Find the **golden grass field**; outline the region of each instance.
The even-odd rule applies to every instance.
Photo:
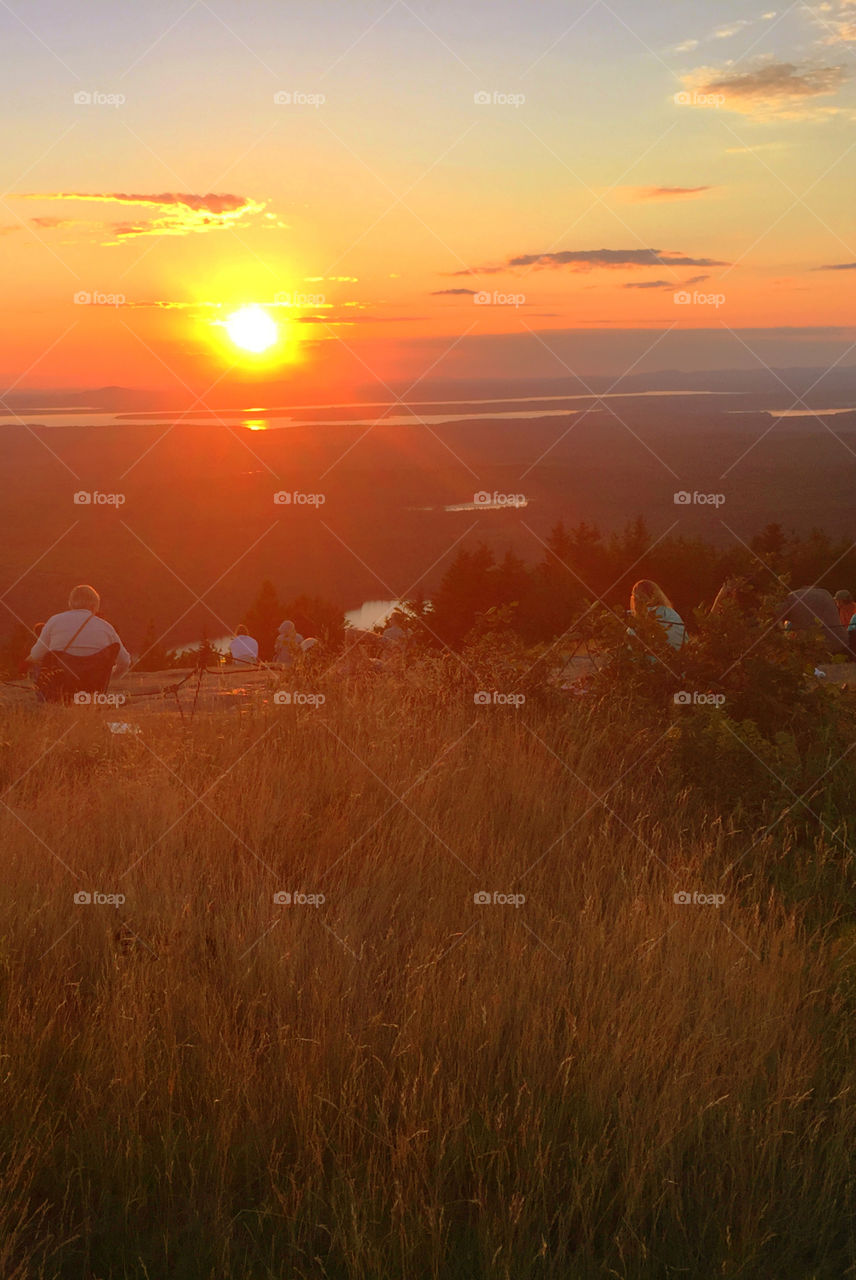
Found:
[[[835,892],[853,873],[825,826],[810,840],[785,818],[772,831],[667,787],[662,734],[576,698],[487,707],[442,677],[437,672],[325,683],[324,706],[279,706],[266,699],[184,720],[143,707],[117,715],[92,707],[6,706],[0,719],[2,1163],[0,1167],[0,1274],[7,1280],[224,1279],[424,1280],[446,1277],[840,1277],[854,1274],[853,1010],[856,999],[856,931]],[[826,904],[808,911],[778,873],[786,864],[789,884],[822,885]],[[325,896],[322,905],[273,902],[278,891]],[[74,902],[78,892],[125,895],[122,904]],[[721,905],[674,902],[680,892],[722,895]],[[524,895],[525,903],[475,903],[479,892]],[[107,720],[132,720],[140,733],[111,734]]]

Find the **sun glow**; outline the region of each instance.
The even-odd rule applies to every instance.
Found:
[[[226,331],[234,345],[245,351],[257,354],[268,350],[278,341],[279,331],[277,324],[262,307],[254,305],[244,307],[228,316],[223,323]]]

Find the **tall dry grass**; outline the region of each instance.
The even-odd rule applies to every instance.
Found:
[[[659,737],[598,715],[581,699],[564,706],[481,707],[437,682],[382,678],[328,688],[323,708],[265,705],[181,721],[171,714],[133,713],[142,733],[113,736],[97,708],[16,709],[2,713],[0,963],[2,978],[0,1271],[8,1280],[317,1277],[345,1280],[498,1277],[842,1277],[853,1270],[853,1010],[856,999],[856,949],[836,913],[809,927],[798,901],[777,889],[772,864],[807,855],[785,822],[753,848],[758,832],[663,786]],[[323,906],[274,904],[278,890],[325,895]],[[674,903],[680,890],[724,894],[722,906]],[[74,903],[79,890],[125,895],[121,906]],[[525,894],[523,905],[475,904],[480,891]]]

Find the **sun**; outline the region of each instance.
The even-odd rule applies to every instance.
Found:
[[[279,335],[278,325],[261,306],[251,305],[242,308],[228,316],[223,323],[229,337],[236,346],[251,353],[261,353],[267,350],[277,342]]]

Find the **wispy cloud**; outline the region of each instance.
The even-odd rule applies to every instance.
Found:
[[[178,236],[233,227],[264,211],[266,204],[246,196],[227,193],[200,194],[173,192],[158,193],[90,192],[62,191],[21,193],[14,196],[18,200],[48,202],[84,202],[97,205],[132,206],[145,210],[158,210],[157,215],[132,219],[93,221],[88,224],[108,238],[102,243],[117,244],[128,238],[147,235]],[[31,220],[43,229],[69,226],[75,219],[45,216]]]
[[[761,23],[769,22],[778,16],[777,11],[767,11],[753,18],[741,18],[725,24],[699,37],[689,37],[671,48],[671,53],[687,53],[695,51],[701,44],[713,41],[720,41],[730,39],[747,29]],[[847,4],[847,0],[842,1]]]
[[[675,281],[659,280],[649,281],[628,282],[622,285],[622,289],[643,289],[666,290],[673,293],[675,289]],[[704,274],[695,276],[687,280],[682,283],[682,288],[686,288],[687,286],[699,284],[710,279],[710,275]]]
[[[451,288],[433,291],[430,296],[454,296],[467,295],[471,296],[476,294],[477,290],[461,287],[459,288]]]
[[[817,104],[817,99],[835,94],[849,77],[844,66],[834,65],[801,67],[793,63],[769,61],[744,70],[728,67],[721,69],[702,67],[684,78],[684,83],[691,92],[688,96],[693,105],[722,108],[754,116],[800,119],[836,114],[840,109],[834,106]]]
[[[676,200],[693,197],[708,193],[716,189],[711,186],[683,187],[657,186],[633,187],[625,189],[630,199],[641,201],[666,200]]]
[[[639,268],[654,266],[673,268],[684,267],[705,267],[726,266],[730,264],[715,259],[690,257],[679,252],[656,249],[602,249],[522,254],[509,259],[505,265],[478,266],[449,273],[453,276],[490,275],[509,271],[515,268],[533,266],[549,269],[569,268],[576,271],[590,271],[594,269]]]
[[[812,268],[816,271],[845,271],[856,270],[856,262],[847,262],[845,263],[830,264]]]
[[[856,0],[827,0],[815,9],[811,10],[811,14],[824,30],[825,34],[824,43],[831,45],[856,42]]]

